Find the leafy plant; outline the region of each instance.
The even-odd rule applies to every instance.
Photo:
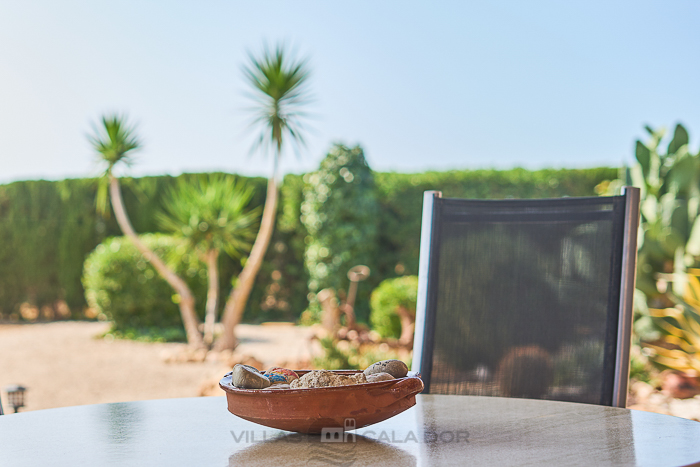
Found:
[[[160,343],[169,342],[186,342],[186,335],[182,327],[170,327],[166,328],[158,327],[133,328],[121,329],[110,329],[100,337],[112,337],[118,339],[125,339],[143,342],[156,342]]]
[[[253,194],[253,189],[242,181],[237,181],[232,177],[221,174],[212,174],[197,178],[194,182],[182,178],[177,185],[169,189],[164,204],[164,212],[158,213],[157,217],[161,226],[165,229],[184,239],[188,245],[202,256],[206,256],[212,250],[224,251],[233,257],[238,258],[250,248],[254,233],[253,228],[260,212],[259,208],[247,210]]]
[[[396,278],[384,280],[372,293],[370,301],[371,305],[370,321],[373,329],[377,331],[382,337],[396,338],[407,344],[412,342],[415,318],[418,284],[418,276],[404,276]]]
[[[193,183],[183,180],[174,188],[170,190],[165,202],[165,212],[158,213],[158,220],[163,228],[184,239],[189,248],[196,252],[201,260],[207,264],[209,285],[207,297],[205,318],[204,343],[209,346],[213,340],[219,293],[219,274],[218,259],[221,251],[227,252],[230,256],[238,258],[250,248],[250,242],[254,236],[253,227],[258,217],[259,209],[246,210],[253,194],[252,188],[241,182],[237,183],[229,178],[220,175],[197,178]]]
[[[641,381],[654,386],[658,375],[658,371],[656,371],[648,356],[643,354],[641,346],[633,343],[630,354],[630,373],[629,377],[630,381]]]
[[[324,159],[318,171],[305,176],[304,201],[301,206],[301,219],[309,234],[304,257],[306,268],[309,274],[309,290],[311,294],[311,314],[317,319],[320,308],[314,295],[324,288],[333,288],[342,295],[347,289],[347,270],[358,264],[368,265],[371,269],[376,263],[378,231],[379,207],[373,174],[367,163],[362,150],[358,145],[352,149],[337,143]],[[370,287],[360,287],[354,309],[359,321],[368,321],[368,295],[373,281],[370,277]]]
[[[645,343],[645,346],[654,352],[653,361],[659,365],[691,375],[700,376],[700,269],[690,269],[686,275],[685,280],[686,286],[684,295],[680,296],[673,292],[668,293],[669,297],[675,302],[675,306],[664,309],[649,309],[650,313],[664,333],[659,344]]]
[[[314,358],[312,363],[315,368],[330,370],[345,369],[359,369],[359,367],[350,363],[350,356],[349,352],[343,352],[338,347],[338,341],[333,339],[332,337],[321,338],[320,341],[323,352],[323,356]]]
[[[396,359],[404,361],[410,369],[411,361],[404,358],[396,351],[389,348],[382,350],[381,346],[373,345],[360,345],[357,343],[345,340],[336,340],[329,337],[320,340],[323,351],[323,355],[314,359],[312,363],[315,368],[328,370],[347,369],[364,369],[376,362],[391,359]]]

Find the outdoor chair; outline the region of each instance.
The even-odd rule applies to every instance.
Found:
[[[418,296],[412,370],[421,373],[425,385],[424,393],[536,398],[624,407],[626,403],[633,297],[635,285],[636,255],[640,192],[638,188],[626,187],[622,196],[580,198],[487,200],[443,199],[439,191],[424,192],[420,253]]]

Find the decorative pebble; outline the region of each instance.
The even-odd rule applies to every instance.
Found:
[[[365,381],[360,377],[340,375],[326,370],[314,370],[295,380],[290,385],[291,389],[302,388],[309,388],[332,387],[358,384]]]
[[[349,377],[355,381],[355,384],[362,384],[368,382],[368,381],[364,373],[360,372],[352,375]]]
[[[367,383],[368,382],[375,382],[392,380],[396,379],[390,374],[385,372],[382,372],[378,373],[374,373],[366,376]]]
[[[238,364],[234,366],[232,373],[232,384],[236,387],[246,389],[263,389],[270,386],[270,380],[255,369],[246,365]]]
[[[404,362],[392,359],[393,360],[386,360],[374,363],[364,370],[364,374],[367,376],[372,374],[381,373],[387,373],[396,378],[402,378],[406,376],[408,372],[408,367]]]
[[[275,367],[270,369],[265,372],[265,376],[270,377],[271,382],[284,381],[282,382],[290,383],[300,377],[292,370],[284,368]],[[278,379],[281,375],[282,380]]]
[[[268,378],[271,384],[275,384],[280,383],[287,384],[289,383],[284,375],[277,373],[271,373],[267,372],[264,376]]]

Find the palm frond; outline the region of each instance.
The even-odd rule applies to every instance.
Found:
[[[86,136],[101,161],[108,163],[106,173],[111,173],[113,167],[120,162],[130,166],[132,161],[131,157],[133,152],[141,148],[142,144],[135,133],[136,129],[134,125],[127,124],[125,116],[121,116],[117,114],[104,115],[101,120],[101,126],[97,126],[93,124],[93,133]]]
[[[161,227],[185,239],[190,246],[202,254],[211,249],[224,250],[234,258],[250,250],[255,234],[255,229],[260,213],[260,209],[247,209],[253,194],[253,188],[231,177],[218,174],[213,174],[206,177],[200,177],[193,180],[183,179],[167,193],[164,203],[164,211],[157,214],[157,219]]]
[[[307,87],[309,73],[307,60],[290,58],[284,48],[280,45],[272,52],[265,46],[262,57],[256,58],[252,53],[248,53],[250,63],[243,68],[243,73],[253,90],[252,97],[256,104],[251,126],[259,129],[259,134],[250,151],[274,148],[276,165],[286,142],[290,142],[295,149],[305,144],[303,120],[307,117],[301,108],[309,102]]]

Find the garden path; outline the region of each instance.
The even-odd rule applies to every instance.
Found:
[[[207,361],[195,363],[166,363],[162,355],[179,351],[184,348],[184,344],[148,343],[125,340],[108,340],[94,337],[107,332],[109,323],[69,321],[18,325],[0,325],[0,389],[11,384],[20,384],[28,387],[26,411],[76,405],[137,400],[199,396],[203,382],[217,380],[231,368],[219,361]],[[235,354],[249,355],[263,363],[265,368],[286,360],[310,360],[312,350],[309,339],[313,329],[286,325],[239,325],[236,329],[241,343]],[[2,393],[3,407],[8,410],[6,395]]]

